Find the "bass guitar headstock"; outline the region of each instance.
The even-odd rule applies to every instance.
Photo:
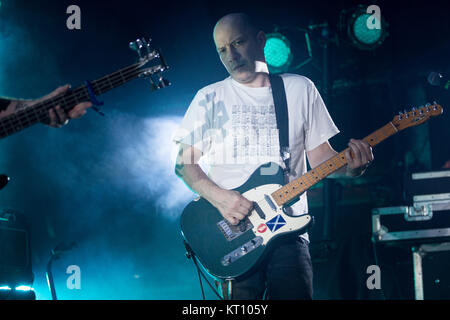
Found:
[[[440,105],[435,102],[435,103],[422,106],[418,108],[413,108],[409,111],[399,112],[399,114],[393,118],[392,122],[398,131],[402,130],[406,128],[419,125],[427,121],[432,117],[437,116],[443,113],[443,109]]]
[[[171,85],[169,81],[163,77],[162,73],[168,69],[169,67],[159,49],[156,49],[151,46],[151,39],[140,38],[130,42],[129,45],[130,49],[138,53],[139,60],[138,62],[139,66],[139,70],[138,77],[145,78],[149,79],[152,91],[164,88]],[[149,62],[154,60],[159,59],[159,63],[150,67],[144,68]]]

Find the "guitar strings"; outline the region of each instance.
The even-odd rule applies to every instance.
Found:
[[[6,131],[6,135],[10,134],[9,131],[17,126],[19,128],[23,128],[27,126],[27,123],[23,124],[26,121],[33,125],[33,119],[30,120],[30,111],[33,111],[33,115],[35,119],[41,121],[48,117],[47,112],[41,112],[46,111],[52,106],[64,103],[67,106],[71,106],[82,100],[83,97],[87,99],[88,95],[86,95],[86,86],[82,86],[70,92],[72,93],[67,97],[55,97],[40,103],[37,105],[31,106],[18,113],[4,119],[1,124]],[[127,79],[123,82],[127,82],[139,74],[134,72],[138,70],[132,70],[137,66],[133,65],[126,71],[123,70],[121,75],[111,74],[110,77],[116,76],[116,79],[110,79],[110,87],[113,83],[112,89],[116,85],[120,83],[119,76]],[[97,81],[92,83],[93,87],[97,91],[103,90],[109,86],[104,82]],[[104,77],[98,80],[106,78]]]
[[[9,123],[15,125],[22,120],[28,118],[29,111],[33,110],[36,117],[36,113],[42,111],[47,111],[51,107],[63,103],[70,106],[84,99],[81,98],[87,99],[89,95],[85,93],[87,90],[86,86],[82,86],[72,91],[68,97],[64,97],[64,96],[52,98],[49,100],[44,101],[38,104],[25,109],[12,117],[5,120],[14,120]],[[120,83],[120,77],[126,78],[125,82],[126,82],[132,79],[137,75],[134,73],[138,64],[135,64],[119,71],[103,77],[98,80],[92,82],[93,89],[97,91],[103,90],[109,86],[106,83],[103,79],[115,77],[115,79],[110,79],[110,84],[116,85]],[[46,112],[43,116],[42,112],[37,118],[38,120],[42,120],[48,117]]]
[[[41,111],[46,111],[51,107],[63,103],[67,106],[72,106],[83,99],[81,98],[86,98],[90,95],[86,95],[87,90],[86,86],[82,86],[70,92],[72,93],[68,96],[54,97],[29,107],[3,119],[0,123],[5,132],[5,136],[12,134],[9,131],[17,126],[20,128],[25,128],[28,124],[22,125],[25,121],[30,122],[29,124],[33,124],[33,119],[30,121],[29,114],[32,109],[33,115],[39,122],[49,117],[47,113]],[[138,69],[141,65],[140,61],[137,63],[117,71],[109,75],[104,76],[92,82],[93,89],[100,92],[99,94],[103,93],[105,89],[116,87],[121,81],[125,83],[138,76],[141,71]],[[106,82],[107,77],[108,79],[109,84]]]

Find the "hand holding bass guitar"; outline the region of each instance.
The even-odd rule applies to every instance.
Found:
[[[151,40],[141,38],[130,43],[130,48],[138,53],[138,62],[93,81],[86,81],[85,84],[73,90],[67,85],[58,88],[51,93],[38,100],[17,100],[12,108],[7,105],[9,110],[4,110],[0,117],[0,138],[6,137],[31,126],[37,123],[45,123],[54,127],[59,127],[67,122],[68,118],[78,118],[85,114],[87,108],[91,108],[100,113],[98,106],[103,104],[97,100],[97,96],[103,94],[132,80],[138,78],[149,78],[152,91],[164,88],[170,86],[170,82],[162,77],[162,73],[168,69],[167,65],[159,49],[154,49],[150,44]],[[144,67],[151,61],[159,58],[159,63],[155,65]]]

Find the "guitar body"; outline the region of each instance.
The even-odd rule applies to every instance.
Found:
[[[212,276],[222,279],[238,279],[243,277],[261,263],[272,247],[278,242],[303,233],[311,220],[311,216],[307,214],[295,217],[287,215],[283,212],[283,208],[277,205],[271,196],[273,192],[280,188],[284,183],[283,171],[276,163],[270,163],[259,167],[242,186],[235,189],[250,201],[254,202],[254,208],[247,219],[243,220],[239,226],[233,226],[226,221],[217,209],[206,200],[202,198],[193,201],[185,207],[181,217],[181,228],[183,237],[205,270]],[[276,174],[264,175],[264,170],[270,167],[276,169]]]

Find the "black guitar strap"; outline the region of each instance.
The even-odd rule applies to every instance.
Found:
[[[279,133],[280,153],[286,167],[285,172],[286,179],[290,169],[289,163],[290,159],[289,144],[289,130],[288,113],[287,102],[284,84],[281,76],[272,74],[269,74],[269,80],[271,84],[272,92],[273,97],[276,116],[277,126]]]

